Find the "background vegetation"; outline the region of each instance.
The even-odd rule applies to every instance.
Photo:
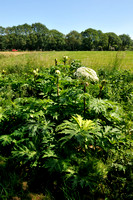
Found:
[[[125,69],[129,64],[130,59],[130,70],[132,65],[131,52],[126,52],[125,56],[113,52],[102,52],[81,52],[80,56],[85,63],[71,57],[62,56],[62,52],[34,52],[36,53],[17,54],[0,54],[0,196],[1,200],[18,199],[26,200],[31,199],[45,199],[96,200],[100,199],[109,200],[133,200],[133,164],[133,78],[133,71]],[[74,74],[77,69],[86,64],[94,69],[95,68],[99,78],[99,82],[94,83],[89,81],[76,78]],[[73,56],[79,56],[79,52],[73,52]],[[58,57],[56,61],[53,59],[54,55]],[[51,61],[51,66],[47,65]],[[107,60],[109,61],[106,68]]]
[[[72,60],[79,60],[83,63],[81,64],[84,65],[93,69],[97,71],[100,68],[107,69],[107,70],[112,68],[112,67],[116,66],[121,70],[129,70],[133,71],[133,52],[131,51],[124,51],[126,52],[121,51],[115,52],[117,51],[53,51],[39,52],[33,51],[35,52],[26,51],[28,52],[24,52],[20,51],[22,52],[0,52],[0,70],[13,70],[19,73],[19,72],[29,70],[29,68],[42,68],[49,67],[55,64],[55,59],[56,57],[57,61],[58,64],[62,64],[63,56],[65,55],[69,57],[67,63],[70,64]]]
[[[35,23],[31,25],[25,24],[11,27],[7,27],[5,28],[0,26],[0,50],[10,50],[14,49],[21,50],[44,50],[42,51],[51,50],[67,50],[71,51],[84,50],[86,51],[91,50],[100,50],[98,51],[105,50],[111,51],[114,50],[132,50],[133,48],[133,42],[129,35],[124,34],[120,35],[119,36],[112,32],[107,33],[103,33],[101,30],[97,30],[90,28],[89,28],[84,31],[80,33],[74,30],[69,33],[65,35],[57,30],[50,30],[44,25],[40,23]]]

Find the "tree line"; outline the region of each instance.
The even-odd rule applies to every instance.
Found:
[[[113,32],[104,33],[100,30],[96,30],[91,28],[89,28],[84,31],[80,33],[74,30],[65,35],[57,30],[53,29],[54,30],[49,30],[46,26],[40,23],[35,23],[31,25],[26,24],[4,28],[4,27],[0,26],[0,50],[10,50],[14,49],[21,50],[40,50],[44,51],[55,50],[59,51],[63,50],[76,51],[81,50],[88,51],[97,50],[101,51],[103,50],[107,51],[116,50],[133,50],[133,41],[129,35],[125,34],[119,35],[119,36]]]

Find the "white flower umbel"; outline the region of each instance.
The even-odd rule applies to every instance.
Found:
[[[96,73],[93,69],[89,68],[83,66],[83,67],[78,68],[76,72],[75,71],[74,75],[82,79],[85,79],[89,81],[95,82],[99,81],[99,78],[98,78]]]
[[[74,74],[74,75],[83,81],[84,85],[84,93],[86,93],[86,85],[87,87],[86,81],[89,82],[95,82],[99,81],[99,80],[95,71],[89,68],[82,66],[83,67],[79,67],[75,73]],[[86,100],[84,96],[84,116],[85,118],[86,106]]]
[[[59,75],[61,73],[59,72],[61,71],[57,70],[56,69],[55,74]]]

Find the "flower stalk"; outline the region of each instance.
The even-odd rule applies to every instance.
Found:
[[[68,59],[68,56],[63,56],[63,62],[65,66]]]
[[[59,98],[59,76],[57,76],[57,95]]]
[[[83,81],[84,85],[84,98],[83,100],[84,104],[83,102],[84,106],[84,117],[86,113],[86,98],[85,100],[86,86],[90,85],[88,84],[88,80],[90,82],[96,83],[95,82],[99,81],[99,80],[95,71],[94,70],[83,66],[84,67],[79,67],[75,73],[74,74],[75,76]]]
[[[86,101],[85,96],[84,97],[84,116],[85,118],[86,106]],[[84,95],[85,95],[86,91],[86,83],[84,83]]]
[[[57,58],[55,58],[55,66],[57,66]]]
[[[55,73],[57,77],[57,94],[59,100],[59,79],[60,71],[58,70],[56,70]]]

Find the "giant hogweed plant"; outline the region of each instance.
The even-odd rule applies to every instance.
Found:
[[[130,73],[132,72],[126,70],[124,71],[122,70],[120,71],[116,69],[116,70],[113,69],[108,71],[108,70],[99,69],[98,73],[100,80],[107,80],[107,82],[106,86],[102,92],[102,98],[107,98],[111,100],[119,102],[126,105],[130,103],[131,103],[131,94],[133,90],[133,73]]]
[[[55,172],[61,173],[64,178],[64,181],[69,185],[72,181],[72,185],[73,189],[75,189],[80,185],[81,188],[85,187],[89,187],[89,190],[90,194],[93,194],[93,190],[91,188],[98,190],[97,189],[97,185],[100,180],[99,181],[100,176],[99,175],[103,173],[101,168],[101,172],[98,168],[95,168],[96,164],[98,167],[98,160],[96,157],[92,158],[91,152],[93,147],[95,150],[95,144],[94,137],[95,139],[96,130],[97,130],[95,126],[96,125],[93,121],[89,120],[83,120],[83,118],[79,115],[77,115],[72,117],[72,119],[68,121],[68,120],[65,121],[56,128],[56,131],[58,135],[59,141],[58,139],[59,147],[59,148],[57,152],[57,158],[55,158],[47,160],[46,164],[51,173]],[[90,178],[86,178],[87,173]],[[99,165],[99,166],[102,165],[100,160]],[[95,179],[96,177],[94,176],[97,176],[97,180]]]
[[[42,165],[42,163],[40,163],[40,159],[42,159],[46,152],[46,154],[50,155],[51,151],[53,155],[53,151],[49,150],[54,147],[54,144],[52,145],[54,139],[53,130],[53,124],[46,120],[43,114],[43,112],[33,112],[35,113],[31,113],[29,118],[22,127],[17,128],[16,130],[12,131],[12,133],[8,135],[4,135],[0,136],[1,145],[6,147],[4,154],[5,156],[7,151],[9,154],[8,150],[10,147],[10,152],[12,156],[13,159],[15,159],[17,164],[25,165],[32,168],[38,166]]]
[[[74,75],[80,79],[83,83],[84,87],[84,93],[86,93],[86,86],[90,85],[89,84],[88,82],[95,82],[99,81],[99,80],[95,71],[89,68],[85,67],[81,67],[79,68],[78,68],[74,74]],[[85,96],[84,98],[84,115],[85,117],[86,107]]]
[[[74,191],[78,189],[80,197],[84,197],[80,194],[87,191],[94,200],[96,193],[103,194],[107,199],[132,199],[130,194],[124,198],[127,189],[131,193],[132,159],[132,135],[133,125],[131,116],[131,112],[125,103],[123,107],[117,97],[117,93],[112,91],[112,78],[108,78],[114,74],[104,76],[99,74],[100,83],[93,85],[90,80],[86,81],[85,77],[76,79],[73,74],[78,71],[79,65],[73,67],[66,65],[58,65],[42,71],[38,70],[36,75],[33,71],[28,74],[21,77],[18,82],[16,77],[4,74],[0,79],[0,126],[0,154],[10,160],[18,167],[28,167],[29,172],[38,169],[44,169],[55,177],[57,182],[61,187],[67,184],[68,188],[71,187]],[[59,85],[57,85],[57,77],[55,74],[56,69],[61,71]],[[99,94],[100,90],[99,85],[103,79],[107,79],[107,84],[103,85],[100,95]],[[84,91],[82,82],[89,82],[89,86]],[[119,89],[123,84],[123,80],[128,81],[124,78],[121,83],[120,79],[116,85]],[[131,90],[128,90],[130,99],[131,100],[132,94]],[[84,114],[84,96],[85,98],[85,117]],[[59,90],[59,102],[58,99],[58,88]],[[131,105],[132,103],[127,102],[127,105]],[[114,93],[114,97],[109,95]],[[113,87],[116,89],[114,83]],[[126,84],[125,82],[124,89]]]
[[[57,170],[57,172],[63,173],[64,179],[68,186],[72,181],[73,188],[77,188],[79,186],[84,188],[88,188],[89,193],[93,196],[94,190],[98,192],[99,190],[102,191],[107,181],[108,183],[108,177],[109,177],[113,166],[116,166],[119,171],[123,173],[130,168],[131,171],[131,165],[132,156],[130,159],[129,156],[123,160],[121,164],[119,163],[121,158],[122,160],[125,153],[123,152],[124,148],[128,152],[127,155],[129,154],[132,155],[132,151],[130,149],[133,144],[130,140],[131,139],[130,134],[126,136],[124,132],[118,128],[110,126],[102,126],[91,120],[85,120],[79,115],[73,116],[71,120],[65,120],[62,124],[58,126],[56,130],[59,135],[59,144],[60,148],[58,156],[53,160],[50,159],[47,163],[51,172]],[[121,157],[114,160],[114,156],[117,155],[116,152],[121,152]],[[121,197],[121,191],[126,189],[124,186],[124,189],[120,190],[117,195]],[[112,179],[111,181],[117,181],[117,176],[115,180]],[[122,182],[121,185],[122,186],[124,182]],[[111,194],[109,192],[107,196]]]

